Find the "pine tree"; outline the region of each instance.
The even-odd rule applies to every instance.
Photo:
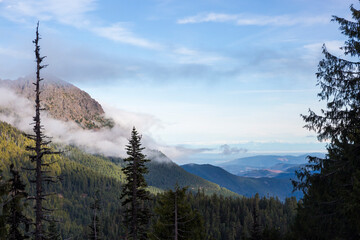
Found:
[[[91,222],[89,225],[90,231],[89,236],[88,234],[89,240],[101,240],[102,238],[101,226],[100,221],[100,214],[101,210],[100,201],[98,197],[96,195],[93,203],[92,203],[90,207],[92,211]]]
[[[325,140],[329,141],[325,158],[309,157],[309,164],[303,169],[297,172],[298,182],[294,181],[294,187],[304,192],[303,202],[299,207],[295,230],[301,239],[360,239],[360,225],[360,94],[360,62],[340,58],[331,54],[324,44],[323,49],[324,59],[319,62],[317,77],[321,91],[318,95],[320,99],[327,102],[326,109],[321,111],[319,115],[310,110],[308,115],[302,116],[306,123],[305,127],[316,132],[319,140]],[[360,12],[351,5],[350,8],[354,22],[334,16],[332,20],[340,24],[340,31],[349,38],[342,49],[346,55],[356,61],[360,56]]]
[[[25,186],[22,182],[18,171],[14,170],[14,165],[11,163],[10,170],[12,177],[8,182],[9,190],[9,199],[4,203],[2,211],[5,217],[5,224],[9,226],[9,229],[6,238],[8,240],[20,240],[29,238],[28,232],[31,221],[23,214],[24,208],[24,202],[28,195],[25,191]]]
[[[51,154],[59,154],[59,152],[52,151],[47,145],[51,143],[51,141],[46,141],[46,137],[43,132],[43,126],[41,123],[40,112],[44,110],[41,106],[41,101],[40,97],[41,93],[40,88],[40,82],[44,80],[40,75],[41,70],[48,65],[41,65],[45,57],[40,55],[40,51],[39,40],[41,39],[39,35],[39,23],[37,23],[36,33],[36,37],[33,42],[35,45],[36,69],[36,80],[34,84],[35,86],[35,115],[33,118],[34,122],[33,133],[26,136],[35,141],[35,146],[28,146],[27,149],[31,152],[30,157],[31,162],[35,162],[35,168],[31,168],[27,170],[35,172],[35,179],[30,182],[35,183],[35,196],[29,198],[35,200],[35,230],[34,232],[35,240],[44,240],[46,235],[43,226],[43,220],[50,220],[49,215],[53,210],[43,207],[43,202],[49,194],[44,193],[43,182],[52,183],[58,181],[57,177],[47,175],[47,170],[45,169],[53,163],[44,161],[44,156]]]
[[[127,207],[124,211],[124,223],[127,227],[129,233],[132,240],[143,239],[147,239],[147,227],[150,216],[150,212],[146,205],[146,202],[151,199],[149,193],[146,189],[147,185],[144,176],[148,171],[145,163],[149,161],[142,152],[144,149],[141,145],[141,137],[134,127],[131,134],[131,138],[129,139],[129,143],[126,147],[126,151],[129,158],[123,159],[127,165],[123,169],[127,181],[123,188],[123,191],[120,198],[123,200],[122,205]]]
[[[149,234],[150,238],[154,240],[172,239],[175,240],[200,240],[205,239],[205,230],[202,217],[197,211],[192,210],[190,203],[188,202],[186,193],[187,187],[181,188],[176,184],[174,191],[170,190],[159,196],[158,204],[154,210],[158,218],[153,227],[153,232]]]

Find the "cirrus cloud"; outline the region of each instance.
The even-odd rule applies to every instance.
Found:
[[[249,25],[262,26],[268,26],[266,25],[275,26],[285,26],[302,25],[325,24],[330,22],[330,18],[327,16],[298,17],[288,15],[272,16],[257,15],[239,14],[210,13],[203,13],[193,16],[186,17],[178,20],[177,21],[178,24],[189,24],[209,22],[227,22],[232,23],[236,25],[243,26]]]

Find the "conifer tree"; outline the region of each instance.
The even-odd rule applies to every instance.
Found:
[[[35,163],[35,168],[31,168],[27,170],[35,172],[35,179],[30,181],[35,184],[35,196],[28,197],[35,200],[35,230],[34,232],[35,240],[43,240],[46,236],[43,226],[43,220],[50,220],[49,216],[52,210],[44,207],[43,202],[49,194],[45,193],[43,187],[44,182],[50,183],[50,182],[54,183],[58,180],[56,176],[51,176],[47,175],[48,171],[45,169],[50,166],[53,162],[45,162],[43,156],[51,154],[59,154],[59,152],[52,151],[47,145],[51,143],[51,141],[46,141],[47,137],[43,134],[43,126],[41,122],[40,114],[43,109],[41,106],[41,101],[40,97],[41,93],[40,88],[40,82],[44,80],[40,75],[41,70],[47,66],[42,64],[45,57],[40,55],[40,51],[39,40],[41,39],[39,35],[39,23],[38,21],[36,31],[36,36],[33,42],[35,45],[36,71],[36,80],[34,84],[35,88],[35,115],[33,118],[34,122],[33,133],[26,136],[35,141],[35,146],[28,146],[27,149],[31,152],[30,157],[31,162]]]
[[[25,216],[23,212],[24,210],[24,202],[28,195],[25,191],[25,184],[21,181],[20,176],[18,171],[14,170],[14,165],[11,163],[10,170],[12,177],[8,182],[9,192],[9,197],[4,204],[2,211],[5,217],[5,224],[9,226],[8,234],[7,232],[6,237],[7,240],[17,240],[28,239],[29,237],[28,233],[30,224],[31,223],[30,219]]]
[[[328,140],[326,158],[309,157],[309,164],[297,174],[299,181],[294,181],[295,189],[300,189],[304,192],[303,202],[299,209],[295,226],[296,234],[301,239],[360,239],[360,225],[360,64],[359,60],[360,54],[360,12],[351,5],[350,9],[352,14],[353,22],[333,15],[332,20],[340,24],[340,31],[349,38],[341,49],[348,58],[344,59],[334,56],[323,46],[324,59],[319,62],[317,77],[321,91],[318,95],[320,99],[327,102],[326,108],[318,114],[310,110],[308,115],[302,116],[306,123],[305,127],[316,132],[319,140]]]
[[[250,239],[253,240],[261,240],[262,238],[262,233],[259,220],[259,196],[258,192],[255,196],[254,201],[254,203],[252,211],[253,222],[252,227],[250,232],[251,236]]]
[[[96,195],[93,203],[92,203],[90,207],[92,212],[91,221],[90,225],[89,223],[90,232],[88,238],[89,236],[89,240],[101,240],[102,238],[101,226],[100,219],[100,214],[101,210],[100,201],[98,197]]]
[[[154,210],[158,218],[153,227],[153,232],[149,234],[150,238],[154,240],[163,240],[167,239],[180,240],[200,240],[205,239],[205,230],[202,217],[197,211],[192,210],[190,204],[187,200],[186,195],[187,187],[181,188],[176,184],[174,191],[170,190],[159,196],[158,204]]]
[[[126,207],[124,211],[124,223],[126,226],[132,240],[143,239],[147,239],[147,228],[150,215],[149,209],[147,207],[146,202],[151,199],[149,193],[146,189],[147,185],[144,176],[148,171],[145,163],[149,161],[142,152],[145,148],[141,146],[141,137],[134,127],[131,134],[131,138],[129,139],[129,143],[126,147],[126,151],[128,156],[125,160],[126,165],[123,169],[127,181],[123,188],[123,191],[120,198],[122,199],[122,205]]]

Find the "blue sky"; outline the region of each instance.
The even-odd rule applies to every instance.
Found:
[[[315,72],[321,56],[321,47],[324,42],[330,51],[337,56],[342,56],[339,48],[345,40],[339,31],[336,23],[330,21],[332,15],[350,18],[349,7],[352,3],[359,8],[359,3],[354,0],[198,0],[134,0],[130,1],[62,0],[0,0],[0,79],[14,79],[34,72],[32,40],[36,23],[39,19],[42,38],[42,53],[48,56],[46,72],[70,82],[83,89],[105,106],[152,116],[157,122],[140,129],[161,144],[173,146],[183,149],[191,149],[190,154],[179,156],[177,162],[198,161],[221,161],[254,154],[281,153],[297,154],[307,152],[324,151],[324,143],[318,143],[315,134],[304,129],[300,114],[306,114],[308,107],[318,111],[324,104],[318,102]]]

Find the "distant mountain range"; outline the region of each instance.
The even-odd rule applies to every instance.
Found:
[[[234,175],[219,167],[208,164],[187,164],[180,166],[184,169],[189,172],[205,179],[212,182],[219,184],[219,185],[239,194],[243,195],[248,197],[253,196],[257,193],[261,196],[276,196],[283,200],[287,197],[294,196],[298,198],[302,197],[302,193],[298,192],[292,193],[293,188],[290,179],[286,177],[282,178],[275,178],[263,177],[259,178],[243,177]]]
[[[294,170],[302,166],[308,162],[308,155],[320,157],[324,157],[324,154],[320,153],[310,153],[305,155],[295,156],[287,155],[283,156],[275,155],[259,155],[250,157],[246,157],[237,159],[218,165],[222,168],[233,174],[240,176],[259,177],[276,177],[291,170],[292,173],[291,167]]]

